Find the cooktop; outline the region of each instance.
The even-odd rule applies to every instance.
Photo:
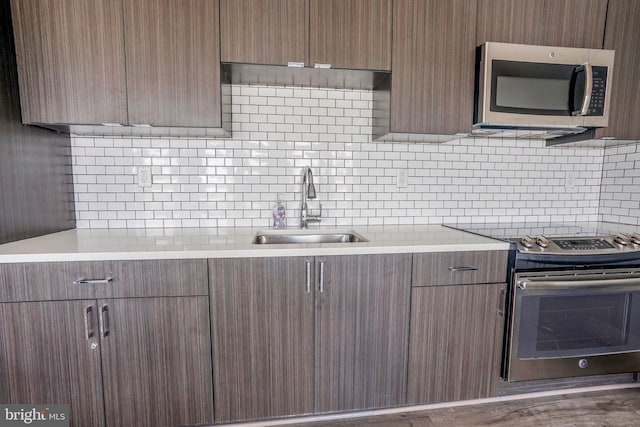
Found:
[[[500,223],[465,224],[444,224],[448,227],[506,241],[513,243],[519,252],[554,254],[601,254],[640,251],[640,227],[630,225],[602,222],[506,222]]]

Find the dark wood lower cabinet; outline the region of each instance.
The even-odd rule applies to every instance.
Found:
[[[316,259],[316,266],[322,267],[324,283],[316,292],[316,386],[316,412],[323,412],[386,407],[404,404],[405,398],[409,325],[411,269],[411,254],[393,255],[365,255],[322,257]]]
[[[496,396],[500,372],[500,359],[504,318],[499,315],[498,310],[500,304],[501,290],[505,288],[506,284],[476,284],[426,287],[413,287],[412,294],[411,327],[407,400],[409,404],[442,402],[492,397]]]
[[[51,301],[0,304],[0,403],[69,404],[71,426],[170,426],[213,422],[212,379],[207,296],[190,297],[140,298],[108,300]],[[92,330],[94,336],[88,337],[86,332]]]
[[[116,261],[0,264],[0,403],[67,404],[71,407],[70,426],[171,426],[214,422],[209,309],[205,260],[166,260],[162,261]],[[73,283],[77,278],[85,278],[86,284]],[[132,294],[138,297],[123,297]]]
[[[214,385],[216,422],[390,406],[404,404],[405,397],[411,264],[411,254],[396,255],[367,255],[306,258],[300,257],[218,259],[209,261],[214,367]]]
[[[213,422],[212,381],[208,296],[187,297],[135,298],[108,300],[98,300],[98,310],[108,309],[104,322],[109,334],[101,339],[104,392],[107,426],[172,426]]]
[[[175,426],[258,419],[448,401],[494,396],[499,378],[502,320],[497,311],[504,284],[475,284],[411,287],[413,265],[417,283],[428,283],[427,277],[438,271],[424,254],[421,262],[411,254],[215,259],[208,260],[209,292],[207,296],[206,260],[0,264],[0,403],[50,403],[71,404],[71,426]],[[446,266],[459,259],[452,254],[438,262]],[[95,279],[81,285],[72,282],[79,277]]]
[[[247,419],[270,418],[289,415],[313,413],[314,408],[313,393],[314,335],[313,288],[311,283],[306,283],[308,264],[310,276],[313,260],[299,257],[214,259],[209,261],[214,371],[215,414],[217,422]]]
[[[59,301],[8,303],[0,303],[0,402],[7,404],[70,404],[71,426],[105,426],[102,390],[102,378],[100,364],[100,349],[97,338],[86,339],[83,319],[87,308],[95,306],[95,300],[78,300],[74,301]]]

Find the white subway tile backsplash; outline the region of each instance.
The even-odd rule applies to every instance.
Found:
[[[640,157],[640,145],[636,144],[608,147],[605,151],[602,177],[601,196],[599,206],[599,217],[606,221],[622,222],[627,224],[640,225],[640,165],[638,161]]]
[[[310,88],[234,85],[233,92],[233,139],[134,137],[72,137],[73,166],[78,228],[228,227],[241,226],[268,227],[271,223],[271,210],[278,194],[282,195],[289,210],[288,225],[297,226],[302,168],[312,166],[319,199],[323,205],[323,224],[336,226],[398,224],[431,224],[451,221],[476,222],[515,220],[593,220],[603,217],[638,221],[636,207],[640,198],[622,196],[630,190],[640,195],[640,175],[633,169],[640,161],[638,151],[628,148],[606,149],[546,148],[543,141],[473,139],[467,138],[441,145],[377,142],[371,140],[372,112],[372,93],[368,91]],[[136,186],[138,166],[152,166],[152,186],[143,188]],[[577,172],[576,190],[567,190],[563,184],[567,171]],[[398,170],[407,170],[409,186],[398,189],[395,184]],[[599,194],[601,183],[607,190],[601,202]],[[619,163],[627,165],[627,172],[616,169]]]

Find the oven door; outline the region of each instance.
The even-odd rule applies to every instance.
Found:
[[[509,342],[508,381],[514,381],[608,374],[640,371],[640,273],[618,270],[519,273],[515,275],[511,321],[511,336]]]

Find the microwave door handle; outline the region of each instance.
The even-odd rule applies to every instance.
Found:
[[[640,290],[640,278],[636,277],[632,278],[604,279],[582,280],[527,280],[525,279],[517,281],[516,284],[519,289],[532,291],[539,290],[566,290],[579,289],[604,290],[635,291]]]
[[[587,62],[579,68],[583,69],[585,73],[585,86],[583,102],[581,108],[577,114],[578,115],[583,116],[587,115],[589,107],[591,102],[591,98],[593,89],[593,74],[592,67],[591,63]]]

